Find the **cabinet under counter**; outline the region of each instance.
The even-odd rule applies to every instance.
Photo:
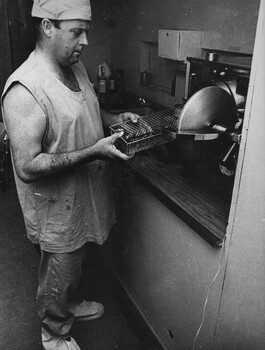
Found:
[[[165,205],[178,216],[196,232],[212,245],[221,245],[224,239],[228,222],[228,218],[230,207],[230,198],[212,192],[209,186],[202,185],[195,179],[189,176],[186,172],[185,166],[178,162],[169,162],[161,156],[157,157],[155,152],[150,151],[138,154],[127,163],[126,168],[131,170],[136,179],[150,191]]]

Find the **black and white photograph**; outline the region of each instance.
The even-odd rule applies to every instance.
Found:
[[[265,350],[265,156],[265,0],[0,0],[0,269],[0,350]]]

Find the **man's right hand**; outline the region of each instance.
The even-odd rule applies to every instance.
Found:
[[[122,137],[123,133],[124,132],[118,132],[120,133],[115,133],[112,135],[108,137],[99,140],[93,147],[96,154],[96,158],[98,158],[104,160],[115,158],[119,158],[126,161],[127,160],[131,159],[134,155],[134,154],[129,156],[123,153],[115,147],[115,143],[118,139],[118,138]]]

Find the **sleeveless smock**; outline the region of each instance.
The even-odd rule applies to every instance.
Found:
[[[114,207],[111,190],[109,169],[107,161],[97,161],[90,162],[71,170],[27,184],[23,182],[15,175],[18,195],[24,218],[28,238],[34,243],[40,244],[41,249],[49,252],[60,253],[70,252],[79,248],[87,242],[103,243],[107,237],[110,229],[115,220]],[[79,84],[81,92],[74,92],[67,87],[38,59],[34,51],[25,62],[11,75],[6,84],[3,94],[2,99],[14,83],[18,82],[22,84],[29,90],[43,110],[47,121],[47,128],[43,143],[43,153],[61,153],[75,151],[92,145],[104,136],[98,101],[84,67],[81,62],[71,66]]]

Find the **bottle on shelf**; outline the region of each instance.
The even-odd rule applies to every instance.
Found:
[[[111,74],[109,78],[109,91],[110,93],[114,93],[116,89],[115,88],[115,74],[111,73]]]
[[[104,68],[102,65],[100,68],[100,72],[98,76],[98,90],[99,94],[106,94],[107,92],[107,77],[105,73]]]

